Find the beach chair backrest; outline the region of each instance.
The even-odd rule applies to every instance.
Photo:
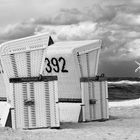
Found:
[[[47,48],[50,43],[51,37],[47,34],[40,34],[42,35],[38,35],[24,38],[23,39],[19,39],[12,41],[7,42],[2,44],[1,47],[1,54],[2,64],[9,78],[22,77],[28,77],[37,76],[40,74],[40,70],[41,68],[43,55],[45,52]]]

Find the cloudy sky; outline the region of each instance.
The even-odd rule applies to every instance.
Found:
[[[27,36],[44,32],[48,32],[52,34],[54,41],[71,40],[80,40],[99,39],[103,40],[102,52],[100,56],[99,68],[99,72],[104,73],[108,76],[140,76],[140,72],[136,73],[134,71],[137,66],[134,62],[136,60],[140,62],[140,0],[69,0],[71,1],[65,0],[0,0],[0,43],[11,40]]]

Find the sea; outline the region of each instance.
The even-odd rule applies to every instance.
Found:
[[[140,78],[136,77],[138,78],[123,77],[119,77],[113,78],[115,77],[109,77],[108,79],[107,77],[108,83],[108,89],[109,101],[114,101],[129,100],[136,99],[140,98]]]
[[[108,84],[108,97],[109,101],[116,101],[129,100],[136,99],[140,98],[140,78],[136,78],[124,77],[109,77],[107,78]],[[1,96],[0,99],[0,101],[5,101],[7,100],[6,97]]]

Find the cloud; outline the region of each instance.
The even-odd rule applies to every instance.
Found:
[[[135,73],[135,68],[136,70],[137,66],[134,61],[135,60],[123,61],[124,60],[120,61],[107,61],[101,60],[103,61],[98,61],[100,62],[99,65],[99,74],[103,73],[108,77],[112,77],[110,76],[117,77],[139,77],[139,73]]]
[[[115,17],[114,22],[119,23],[117,24],[130,25],[135,26],[136,25],[140,25],[140,15],[130,14],[123,13],[119,12],[117,16]]]
[[[102,6],[98,4],[94,4],[93,6],[86,8],[82,9],[84,10],[79,10],[75,8],[71,9],[61,9],[60,12],[52,17],[40,18],[36,19],[34,22],[35,24],[48,25],[65,25],[76,24],[80,22],[88,21],[97,22],[109,21],[113,19],[116,15],[116,11],[115,11],[114,7],[108,6]]]
[[[53,38],[55,41],[70,40],[83,40],[92,39],[94,35],[93,32],[96,31],[96,25],[97,25],[96,23],[88,22],[81,22],[81,23],[69,25],[65,25],[53,26],[47,26],[49,25],[43,26],[37,26],[36,29],[36,34],[45,32],[49,32],[53,37]]]
[[[34,23],[37,24],[48,25],[52,24],[50,25],[67,25],[74,24],[78,23],[82,21],[86,21],[87,19],[86,15],[79,10],[74,8],[75,9],[61,9],[60,12],[52,17],[42,18],[36,19]]]
[[[0,36],[0,42],[4,42],[10,40],[21,38],[35,34],[34,33],[34,31],[36,26],[32,24],[26,23],[17,23],[19,24],[9,25],[5,27],[7,28],[1,29]]]
[[[103,47],[100,59],[100,72],[104,71],[105,72],[110,75],[112,75],[116,73],[120,73],[126,69],[126,75],[135,75],[132,70],[128,70],[132,65],[134,69],[133,61],[140,58],[140,48],[139,50],[140,42],[140,12],[139,7],[140,3],[135,0],[129,0],[127,4],[125,0],[120,3],[119,4],[120,0],[114,2],[114,0],[108,2],[105,0],[102,5],[98,2],[95,3],[89,7],[82,10],[74,8],[72,9],[61,9],[59,13],[51,17],[48,16],[40,18],[33,18],[27,21],[8,26],[4,29],[1,29],[0,38],[0,42],[19,38],[31,35],[45,32],[49,32],[52,36],[55,41],[72,40],[80,40],[99,39],[103,39]]]
[[[139,58],[140,56],[140,39],[136,39],[131,41],[126,43],[125,46],[124,51],[128,51],[129,53],[129,55],[128,53],[129,57],[134,58]]]

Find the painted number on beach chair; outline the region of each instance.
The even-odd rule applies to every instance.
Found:
[[[65,68],[66,66],[66,61],[63,57],[59,57],[58,59],[54,57],[50,59],[49,58],[45,58],[46,66],[46,68],[45,68],[48,73],[51,73],[53,71],[57,73],[59,73],[61,70],[62,73],[66,73],[69,71]]]

